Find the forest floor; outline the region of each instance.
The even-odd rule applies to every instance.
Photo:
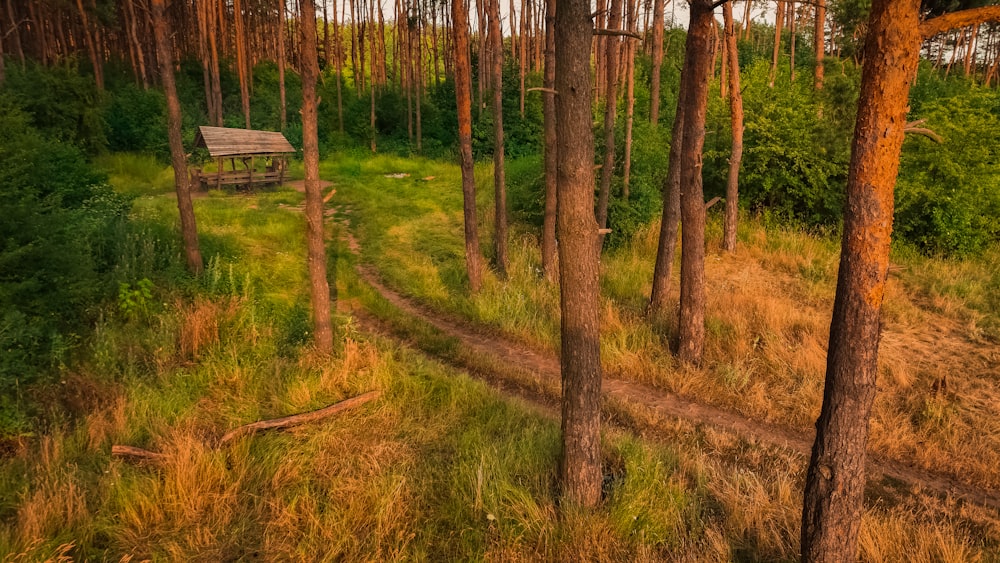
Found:
[[[559,504],[556,469],[559,461],[558,290],[540,279],[534,227],[515,223],[508,280],[487,273],[480,295],[465,288],[458,168],[449,163],[381,156],[337,156],[321,162],[329,230],[328,269],[338,302],[336,351],[328,356],[311,349],[302,194],[293,188],[244,193],[211,191],[194,201],[206,271],[196,278],[183,272],[169,171],[128,155],[115,155],[114,187],[134,196],[135,230],[123,240],[123,280],[152,280],[152,297],[137,316],[111,301],[54,388],[40,390],[45,425],[0,458],[0,560],[226,560],[747,561],[796,559],[806,453],[822,387],[822,363],[836,261],[835,241],[746,221],[736,257],[709,253],[708,367],[698,371],[675,364],[667,347],[672,324],[642,315],[656,237],[651,228],[602,258],[602,353],[605,375],[602,505],[579,513]],[[971,262],[898,259],[886,305],[885,350],[872,432],[873,464],[859,540],[862,561],[993,561],[1000,555],[995,417],[996,372],[980,364],[995,350],[994,257],[988,255]],[[380,398],[322,423],[220,443],[218,437],[246,423],[312,411],[375,390]],[[164,454],[156,463],[138,464],[112,456],[112,445],[134,446]],[[926,338],[920,323],[951,329],[937,334],[928,355],[907,354],[907,338]],[[480,185],[481,233],[491,232],[489,190]],[[947,374],[947,389],[932,389]]]
[[[454,316],[440,313],[419,304],[386,286],[371,266],[358,263],[355,268],[360,278],[378,292],[381,297],[403,312],[431,325],[444,334],[457,339],[472,354],[495,358],[498,363],[538,376],[539,388],[546,390],[539,394],[520,381],[505,374],[505,370],[493,370],[487,380],[502,383],[498,386],[503,392],[505,384],[518,387],[517,395],[543,403],[559,400],[560,370],[558,357],[551,354],[482,330]],[[603,381],[603,392],[606,398],[626,402],[661,417],[677,418],[696,425],[705,424],[774,446],[788,448],[808,460],[814,436],[793,428],[764,423],[715,406],[632,381],[606,377]],[[932,471],[881,456],[876,452],[869,452],[871,458],[868,464],[869,481],[885,479],[894,480],[906,485],[915,493],[927,493],[956,498],[1000,510],[1000,491],[964,483],[946,474]],[[983,360],[984,364],[969,363],[979,369],[986,363],[985,354],[954,333],[940,334],[940,327],[932,327],[933,335],[908,335],[894,339],[894,343],[919,355],[923,344],[934,343],[930,362],[952,357],[964,348],[971,348],[972,357]],[[370,328],[383,331],[387,326],[356,308],[356,302],[340,302],[342,312],[357,316],[362,314],[362,321]],[[356,254],[360,252],[360,243],[346,228],[343,233],[349,249]]]

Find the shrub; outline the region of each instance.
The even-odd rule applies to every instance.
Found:
[[[129,201],[113,192],[85,161],[81,151],[69,144],[47,139],[28,123],[29,117],[8,98],[0,98],[0,127],[5,133],[0,139],[0,160],[6,164],[0,171],[0,214],[4,219],[0,224],[0,395],[8,398],[20,386],[38,381],[47,368],[62,362],[63,356],[94,315],[94,305],[109,291],[108,274],[113,258],[112,235],[129,207]]]
[[[994,241],[1000,240],[1000,163],[994,147],[1000,145],[1000,95],[990,89],[968,86],[962,95],[921,102],[919,113],[911,114],[910,119],[927,119],[926,126],[941,135],[943,142],[939,144],[927,138],[909,135],[902,154],[900,175],[896,191],[897,212],[895,229],[899,235],[928,253],[967,255],[978,252]]]

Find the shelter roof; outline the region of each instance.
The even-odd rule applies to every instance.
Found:
[[[195,138],[195,146],[207,148],[211,157],[292,153],[296,151],[280,132],[206,126],[200,126]]]

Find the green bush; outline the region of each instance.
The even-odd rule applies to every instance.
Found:
[[[104,132],[103,108],[104,98],[97,90],[92,76],[81,74],[73,59],[67,59],[57,66],[45,67],[30,61],[24,69],[14,65],[7,66],[7,76],[4,86],[5,91],[30,118],[30,123],[48,138],[73,144],[91,154],[103,151],[107,144]]]
[[[127,199],[114,193],[88,165],[79,149],[69,144],[47,139],[29,124],[29,116],[7,97],[0,97],[0,127],[5,133],[0,139],[0,189],[4,195],[0,202],[0,293],[0,395],[8,397],[20,386],[38,381],[48,368],[58,365],[95,314],[95,305],[110,292],[109,274],[115,257],[113,237],[130,205]]]
[[[926,127],[941,135],[943,141],[939,144],[925,137],[909,135],[902,154],[900,175],[896,190],[897,209],[895,230],[903,238],[929,253],[956,255],[971,255],[1000,239],[1000,164],[995,147],[1000,146],[1000,97],[995,90],[967,85],[961,95],[922,101],[918,112],[912,113],[909,119],[926,119]]]
[[[169,148],[167,140],[167,129],[165,117],[165,97],[161,91],[154,89],[144,90],[130,83],[126,83],[111,93],[104,116],[108,148],[112,151],[151,152],[166,161],[169,157]]]

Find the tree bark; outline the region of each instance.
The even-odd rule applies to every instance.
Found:
[[[285,0],[278,0],[278,14],[279,30],[277,42],[278,60],[278,71],[280,111],[280,127],[282,131],[285,130],[287,123],[287,109],[285,79]],[[324,0],[324,23],[326,48],[327,47],[325,55],[329,56],[329,36],[327,30],[326,17],[326,8]]]
[[[180,218],[181,229],[188,269],[196,275],[202,273],[203,263],[199,248],[197,230],[193,205],[190,194],[189,180],[184,149],[181,136],[182,121],[181,108],[178,100],[174,78],[169,39],[168,23],[164,14],[164,0],[151,0],[151,7],[155,40],[162,84],[167,103],[168,138],[175,181],[175,187]]]
[[[657,255],[654,270],[649,308],[649,313],[653,316],[661,316],[667,312],[668,301],[676,252],[678,228],[681,216],[681,162],[683,151],[683,140],[684,136],[688,72],[686,67],[682,69],[676,111],[672,129],[672,134],[668,160],[668,175],[664,182],[663,197],[663,206]]]
[[[500,18],[500,0],[488,0],[489,18],[489,34],[491,42],[492,60],[493,109],[495,139],[494,154],[495,227],[495,257],[498,274],[503,279],[507,278],[508,264],[508,224],[505,179],[503,111],[502,50],[502,40]]]
[[[659,117],[661,72],[663,56],[664,12],[664,0],[653,0],[653,33],[652,38],[653,46],[650,93],[650,122],[655,126],[659,123]]]
[[[103,69],[98,50],[98,43],[94,33],[92,31],[86,10],[83,5],[82,0],[77,0],[77,5],[81,18],[83,29],[84,38],[95,77],[95,82],[98,90],[102,92],[104,88]],[[20,40],[17,36],[17,48],[20,49]],[[8,0],[8,11],[10,11],[10,0]],[[166,44],[169,48],[169,37]]]
[[[333,339],[330,315],[331,311],[330,292],[327,271],[323,203],[323,197],[320,189],[316,87],[318,64],[316,12],[313,0],[300,0],[300,54],[303,103],[302,108],[303,153],[305,180],[308,263],[313,314],[315,347],[322,353],[333,353]]]
[[[601,490],[600,417],[601,374],[600,353],[599,234],[593,211],[593,137],[591,126],[590,48],[593,30],[590,15],[590,5],[588,0],[565,0],[559,3],[554,26],[558,45],[556,67],[556,104],[559,160],[558,177],[559,212],[558,217],[560,267],[562,408],[562,457],[560,471],[562,494],[568,503],[590,507],[598,505]]]
[[[794,82],[796,75],[795,59],[796,43],[796,36],[797,16],[794,1],[788,1],[788,14],[790,38],[789,48],[790,52],[790,81]]]
[[[874,0],[872,7],[864,54],[864,66],[847,188],[840,267],[831,328],[823,403],[807,476],[802,524],[802,561],[855,561],[863,504],[866,452],[871,406],[875,397],[881,309],[887,275],[893,215],[893,195],[908,108],[908,95],[920,55],[919,0]]]
[[[690,75],[687,87],[683,142],[681,186],[682,246],[679,330],[679,356],[682,362],[699,365],[703,356],[705,329],[704,322],[706,300],[704,270],[705,248],[705,206],[702,185],[702,153],[704,142],[708,87],[711,65],[709,44],[715,24],[711,0],[694,0],[691,4],[691,17],[686,47],[686,67]]]
[[[814,38],[815,46],[815,58],[814,81],[814,86],[816,90],[822,89],[824,84],[825,32],[826,10],[826,0],[816,0],[816,17]]]
[[[729,100],[731,117],[732,143],[727,182],[723,245],[723,249],[730,252],[735,252],[738,214],[738,196],[739,174],[743,150],[744,116],[740,79],[740,70],[736,37],[736,32],[731,3],[726,3],[723,7],[726,32],[725,36],[727,56],[730,68],[729,79]]]
[[[26,61],[20,36],[20,27],[13,8],[12,0],[6,0],[6,9],[11,28],[7,33],[10,34],[13,45],[13,49],[18,55],[22,69],[25,67],[25,61]],[[87,35],[85,29],[85,41],[89,46],[89,35]],[[81,12],[84,17],[82,5],[78,2],[78,6]]]
[[[769,77],[769,87],[773,89],[775,81],[778,67],[780,51],[781,36],[785,11],[785,1],[778,1],[776,12],[775,35],[772,56],[772,62]]]
[[[976,50],[978,37],[979,25],[971,26],[971,38],[967,44],[964,59],[964,74],[967,78],[970,76],[972,67],[974,60],[974,54]]]
[[[337,99],[338,131],[342,134],[344,133],[343,110],[343,96],[342,92],[343,84],[343,54],[341,40],[341,34],[338,17],[337,6],[339,0],[335,0],[333,6],[333,21],[335,60],[337,84]]]
[[[527,40],[530,32],[526,24],[527,4],[528,0],[522,0],[519,30],[520,28],[520,46],[519,67],[520,89],[519,108],[522,119],[525,113],[525,82],[527,47]]]
[[[215,114],[212,118],[215,126],[223,126],[224,112],[222,98],[217,36],[218,22],[218,15],[213,5],[209,6],[207,11],[209,67],[213,102]]]
[[[866,454],[871,407],[875,398],[881,310],[888,271],[894,204],[894,192],[908,111],[909,91],[917,72],[921,39],[950,29],[947,25],[973,25],[1000,18],[1000,10],[976,9],[944,15],[919,25],[920,0],[873,0],[864,50],[864,64],[847,186],[840,266],[829,341],[823,402],[806,480],[801,535],[803,562],[855,561],[863,506]]]
[[[466,266],[471,292],[477,292],[481,289],[482,259],[479,246],[472,144],[471,95],[471,69],[469,56],[468,16],[465,0],[452,0],[453,26],[454,33],[455,87],[458,118],[460,163],[462,176]]]
[[[922,22],[919,29],[922,38],[928,38],[949,30],[972,25],[978,25],[990,21],[1000,20],[1000,4],[948,13]]]
[[[544,71],[544,87],[549,90],[543,93],[544,144],[545,196],[542,241],[542,267],[545,278],[550,281],[556,281],[558,274],[557,245],[556,238],[557,190],[557,169],[558,165],[556,115],[555,75],[556,51],[554,22],[557,8],[555,0],[546,0],[546,10],[545,23],[546,41]]]
[[[245,42],[246,42],[244,27],[244,17],[241,0],[234,0],[233,2],[235,29],[235,39],[237,59],[236,63],[237,65],[240,88],[242,110],[245,118],[245,126],[248,130],[251,127],[249,93],[249,85],[247,53]]]
[[[615,163],[615,124],[617,112],[617,90],[619,38],[614,36],[605,36],[606,47],[604,67],[606,72],[605,85],[604,139],[605,143],[597,210],[597,221],[600,229],[607,228],[607,219],[610,194],[610,188],[613,176]],[[618,30],[621,26],[621,18],[622,0],[611,0],[608,22],[608,28]]]
[[[626,68],[625,78],[626,82],[626,90],[625,94],[626,112],[622,188],[622,199],[627,202],[630,196],[630,185],[631,159],[633,139],[633,129],[635,98],[634,91],[634,75],[636,43],[634,38],[625,38],[625,52]],[[636,32],[638,5],[638,0],[628,0],[628,31]]]
[[[144,89],[148,89],[149,84],[142,44],[139,38],[136,23],[136,18],[133,0],[125,0],[125,6],[129,16],[128,32],[135,50],[136,61],[138,66],[138,73]]]

